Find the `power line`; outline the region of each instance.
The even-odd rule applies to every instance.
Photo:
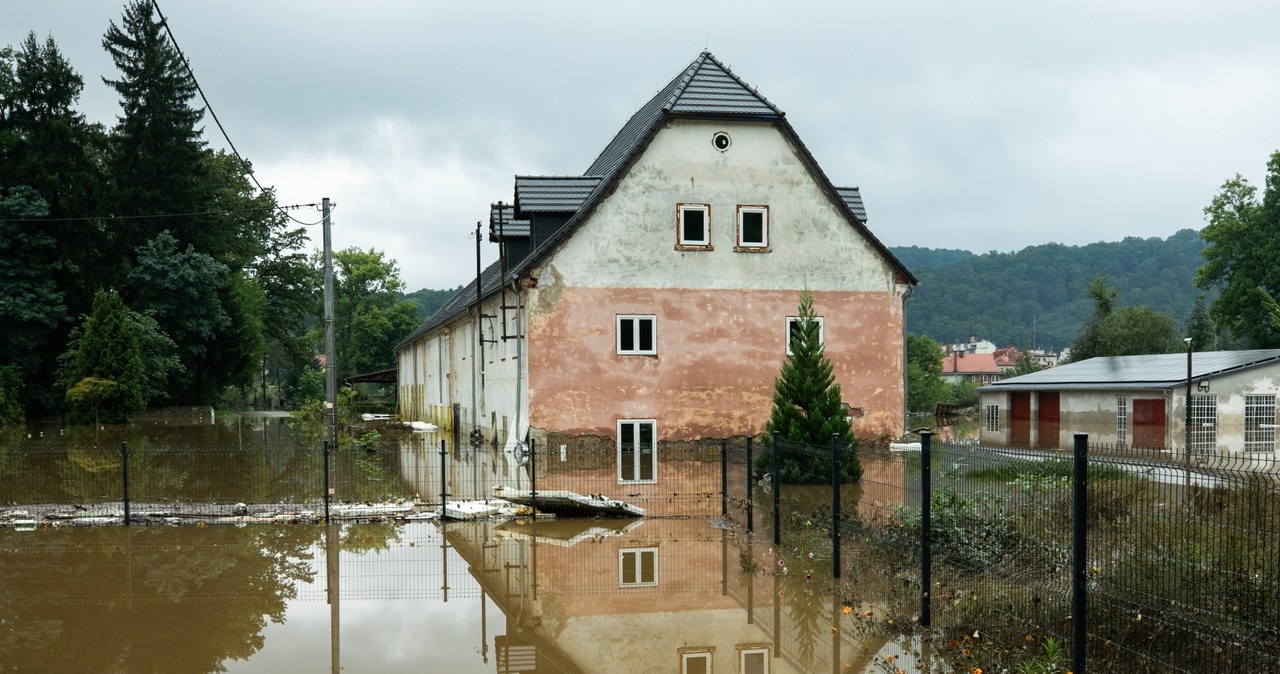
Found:
[[[251,165],[246,161],[235,146],[216,114],[198,81],[185,55],[178,44],[166,18],[163,14],[158,4],[158,0],[150,0],[156,12],[169,37],[170,41],[188,73],[210,115],[233,153],[241,162],[247,174],[262,193],[266,191],[253,172]],[[295,218],[281,207],[280,211],[289,219],[304,226],[314,226],[320,224],[322,220],[308,223]]]
[[[0,222],[46,222],[109,221],[188,217],[208,215],[224,215],[250,209],[220,209],[183,213],[169,213],[142,215],[107,215],[52,218],[42,217],[16,218],[0,218]],[[275,205],[276,209],[283,211],[318,207],[319,203],[299,204],[285,206]],[[302,223],[295,218],[291,218],[298,222]]]

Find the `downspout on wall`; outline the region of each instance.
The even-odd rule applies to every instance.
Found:
[[[908,285],[903,294],[902,302],[903,308],[902,333],[903,355],[902,361],[903,393],[903,429],[904,434],[910,429],[909,392],[909,371],[907,359],[908,345],[908,338],[906,314],[907,301],[914,295],[915,285]]]

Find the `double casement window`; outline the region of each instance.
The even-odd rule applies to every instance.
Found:
[[[616,319],[616,352],[620,355],[651,355],[656,354],[656,317],[652,315],[618,315]]]
[[[763,252],[769,250],[769,213],[768,206],[738,206],[737,213],[737,241],[736,250],[747,252]]]
[[[677,249],[711,250],[711,209],[709,204],[687,203],[677,204]]]
[[[656,420],[619,420],[617,426],[617,443],[618,477],[619,483],[656,483],[657,477]]]
[[[676,207],[676,250],[713,250],[712,237],[712,206],[706,203],[678,203]],[[770,252],[770,213],[768,205],[737,205],[736,210],[736,229],[734,250],[740,252]]]
[[[623,588],[634,587],[652,587],[658,585],[658,547],[650,548],[624,548],[619,551],[619,586]]]
[[[788,316],[786,320],[785,338],[786,342],[786,355],[793,355],[792,345],[800,336],[803,323],[801,317],[795,316]],[[817,324],[818,332],[818,344],[821,345],[825,344],[824,335],[823,316],[815,316],[812,320]]]

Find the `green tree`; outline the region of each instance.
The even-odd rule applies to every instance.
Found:
[[[335,299],[337,374],[339,381],[356,374],[395,368],[395,346],[418,326],[416,305],[401,298],[403,286],[396,263],[374,249],[348,248],[334,253],[335,281]]]
[[[226,232],[213,226],[204,215],[213,205],[200,127],[204,109],[191,106],[197,90],[175,48],[169,43],[151,0],[134,0],[126,6],[119,26],[113,20],[101,41],[120,73],[119,78],[102,80],[120,95],[121,114],[113,133],[112,174],[116,182],[118,212],[131,216],[149,216],[115,231],[119,238],[113,250],[123,258],[162,231],[170,231],[182,248],[189,244],[217,258]]]
[[[1008,374],[1009,377],[1014,377],[1032,373],[1042,370],[1043,368],[1036,359],[1028,351],[1021,352],[1013,368]]]
[[[68,320],[66,304],[54,278],[54,270],[57,266],[54,239],[46,233],[43,223],[27,220],[47,213],[45,201],[28,185],[5,189],[0,186],[0,326],[0,363],[15,366],[20,377],[26,380],[37,380],[48,371],[44,357],[51,333],[55,333]]]
[[[1264,295],[1275,296],[1280,290],[1280,201],[1280,151],[1276,151],[1268,160],[1265,191],[1262,200],[1258,199],[1256,188],[1238,174],[1225,182],[1204,211],[1208,222],[1200,234],[1207,245],[1203,253],[1204,261],[1196,277],[1196,286],[1219,292],[1208,311],[1218,325],[1234,338],[1241,339],[1251,348],[1271,348],[1280,346],[1280,327],[1258,318],[1265,305]]]
[[[64,360],[66,367],[61,379],[68,384],[67,395],[74,420],[124,421],[133,412],[143,409],[145,405],[146,377],[138,341],[123,301],[117,293],[100,290],[95,294],[92,312],[85,320],[74,352],[69,352]]]
[[[1186,334],[1192,338],[1194,347],[1197,351],[1212,351],[1217,349],[1216,330],[1207,310],[1204,295],[1199,295],[1196,299],[1191,313],[1187,320]]]
[[[849,418],[842,402],[840,385],[834,381],[832,364],[826,357],[813,307],[812,294],[806,291],[801,294],[797,321],[792,324],[790,350],[776,379],[771,416],[766,425],[765,450],[755,464],[757,473],[769,472],[772,462],[771,452],[778,451],[779,474],[772,477],[779,483],[821,483],[830,481],[832,472],[830,453],[821,449],[830,447],[834,436],[843,448],[840,460],[840,477],[842,482],[858,481],[862,473]],[[773,436],[775,432],[788,443],[782,447],[773,447]],[[807,451],[812,446],[820,451]]]
[[[20,400],[22,385],[22,380],[19,375],[17,368],[13,366],[0,366],[0,426],[20,424],[26,419]]]
[[[937,407],[947,396],[947,384],[941,377],[943,350],[941,346],[930,337],[908,334],[906,350],[908,409],[912,413],[933,413]]]
[[[210,380],[221,383],[235,369],[210,357],[219,338],[232,323],[224,302],[226,295],[226,266],[199,252],[191,244],[180,252],[177,240],[167,232],[162,232],[139,249],[137,265],[128,273],[126,289],[132,305],[139,311],[154,317],[162,331],[176,343],[182,370],[173,372],[177,379],[170,391],[172,398],[180,402],[211,402],[211,386],[216,393],[217,384],[210,384]]]
[[[1099,275],[1089,284],[1088,293],[1095,303],[1094,313],[1086,323],[1071,348],[1071,361],[1076,362],[1095,357],[1171,353],[1183,351],[1184,343],[1173,318],[1146,306],[1130,306],[1118,308],[1119,291],[1108,284],[1105,277]]]

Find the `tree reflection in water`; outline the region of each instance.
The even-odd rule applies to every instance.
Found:
[[[295,596],[297,583],[310,581],[315,574],[309,558],[324,529],[313,526],[261,527],[48,529],[33,533],[0,532],[0,641],[0,660],[8,671],[58,671],[199,672],[220,671],[223,660],[248,658],[263,646],[261,632],[269,621],[282,622],[287,601]]]

